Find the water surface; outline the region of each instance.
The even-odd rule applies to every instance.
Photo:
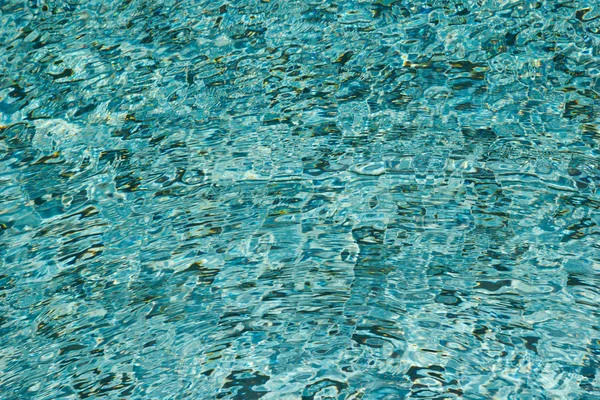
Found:
[[[600,208],[599,185],[600,9],[595,1],[316,1],[250,0],[216,1],[19,1],[0,1],[0,399],[417,399],[600,399]]]

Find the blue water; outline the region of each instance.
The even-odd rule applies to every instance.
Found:
[[[261,0],[204,1],[0,0],[0,399],[338,399],[600,399],[600,7],[596,1],[401,1]]]

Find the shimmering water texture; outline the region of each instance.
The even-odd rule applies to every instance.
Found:
[[[0,399],[337,399],[600,399],[600,99],[600,8],[596,1],[365,1],[263,0],[202,1],[0,0]]]

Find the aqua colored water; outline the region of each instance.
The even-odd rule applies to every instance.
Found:
[[[223,0],[24,1],[0,0],[0,399],[338,399],[600,399],[600,7],[596,1]]]

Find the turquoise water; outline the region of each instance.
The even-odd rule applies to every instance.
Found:
[[[600,8],[596,1],[250,1],[76,1],[0,1],[0,399],[9,399],[499,399],[600,399],[600,118]]]

